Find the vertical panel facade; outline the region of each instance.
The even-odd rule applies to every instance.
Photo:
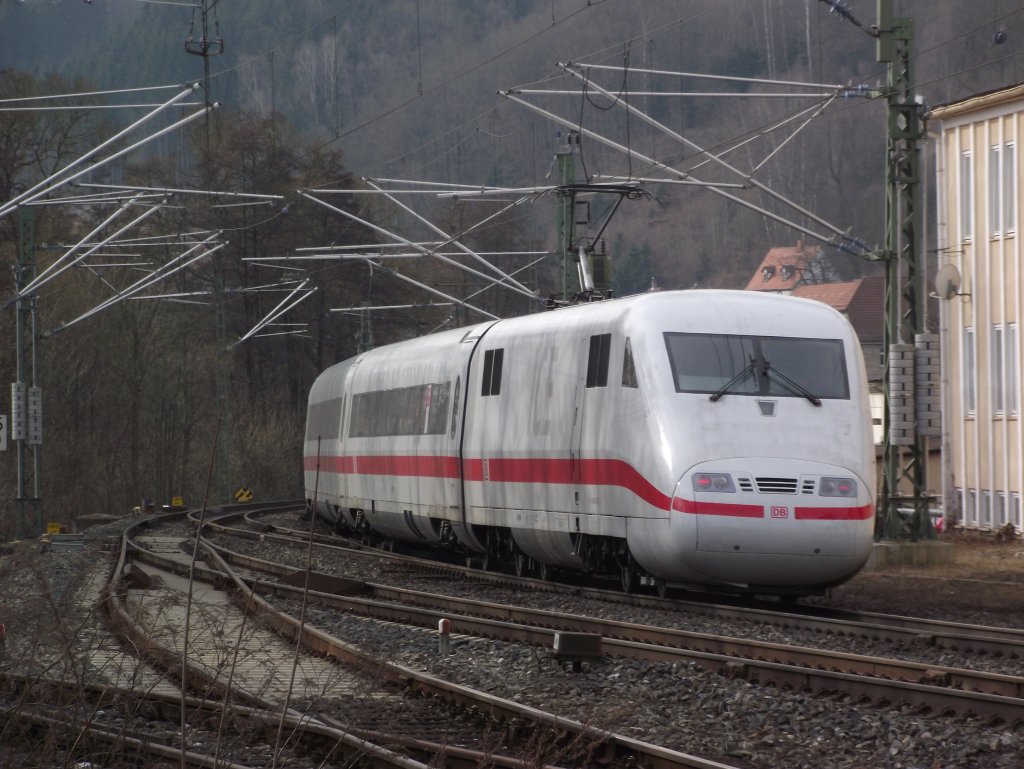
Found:
[[[1021,427],[1021,340],[1022,298],[1021,239],[1017,232],[1021,214],[1019,197],[1021,166],[1019,150],[1024,128],[1024,86],[1018,86],[933,109],[931,118],[940,122],[936,169],[938,212],[938,268],[953,264],[960,276],[958,295],[940,303],[943,356],[943,493],[947,510],[956,511],[961,522],[969,528],[992,529],[1012,523],[1019,533],[1024,527],[1021,499],[1024,482],[1024,437]]]

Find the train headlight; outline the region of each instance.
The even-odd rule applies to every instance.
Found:
[[[729,474],[721,473],[698,473],[693,476],[692,481],[694,490],[698,492],[709,492],[732,493],[736,490],[732,479]]]
[[[823,477],[820,482],[819,487],[819,495],[827,497],[840,497],[853,498],[857,496],[857,483],[853,478],[831,477]]]

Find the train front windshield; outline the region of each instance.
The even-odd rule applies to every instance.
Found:
[[[744,335],[681,333],[665,333],[665,340],[677,392],[811,398],[816,399],[849,399],[850,392],[842,340]]]

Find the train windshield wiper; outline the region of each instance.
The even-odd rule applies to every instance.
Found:
[[[739,384],[754,373],[756,362],[752,357],[750,363],[736,375],[716,391],[710,395],[710,400],[714,402],[719,400],[722,396],[728,393],[735,386]]]
[[[815,406],[821,407],[822,403],[821,399],[801,385],[787,376],[777,369],[773,367],[767,360],[763,360],[763,372],[766,379],[772,376],[786,389],[796,395],[802,396]]]

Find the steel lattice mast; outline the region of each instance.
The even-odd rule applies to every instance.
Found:
[[[920,418],[933,397],[928,369],[934,344],[927,333],[925,284],[926,280],[922,220],[923,207],[921,150],[924,137],[923,106],[915,94],[912,65],[913,19],[893,16],[893,0],[878,0],[877,59],[887,64],[886,228],[884,249],[877,256],[885,263],[884,390],[885,395],[882,480],[879,499],[877,536],[888,539],[933,537],[927,486],[928,434],[932,432],[930,420]],[[899,509],[913,511],[906,521]]]

